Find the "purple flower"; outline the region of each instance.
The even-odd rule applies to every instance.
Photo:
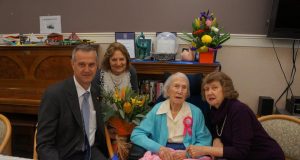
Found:
[[[206,12],[201,12],[200,15],[200,20],[203,16],[205,19],[211,19],[211,16],[209,14],[209,10]]]
[[[192,51],[196,51],[198,49],[194,47],[191,47],[191,49]]]

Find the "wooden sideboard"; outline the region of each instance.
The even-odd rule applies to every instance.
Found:
[[[18,156],[30,158],[33,152],[33,140],[38,111],[41,97],[44,91],[49,85],[65,79],[73,74],[73,72],[70,61],[71,57],[71,53],[74,46],[20,46],[16,47],[12,46],[0,46],[0,113],[4,114],[11,120],[13,127],[12,143],[14,156]],[[161,78],[165,71],[173,73],[178,71],[189,74],[198,73],[202,73],[206,74],[213,71],[220,69],[220,64],[173,64],[158,62],[133,62],[133,64],[136,69],[139,78],[149,77],[155,79]],[[95,45],[99,50],[99,45]]]

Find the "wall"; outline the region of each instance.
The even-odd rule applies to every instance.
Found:
[[[225,47],[218,52],[217,60],[221,62],[223,71],[232,77],[234,84],[236,88],[240,94],[240,100],[249,105],[252,110],[256,113],[258,104],[258,96],[268,96],[273,97],[275,102],[287,86],[282,72],[274,51],[273,48],[265,47],[230,47]],[[292,50],[289,48],[276,48],[276,50],[284,71],[289,78],[291,70],[292,64]],[[300,95],[300,76],[299,70],[295,76],[295,80],[293,86],[292,84],[293,93],[298,96]],[[277,104],[278,108],[284,108],[285,104],[285,95]],[[300,66],[299,58],[295,63],[298,69]]]
[[[208,9],[214,13],[222,27],[228,32],[238,34],[265,34],[267,30],[267,20],[270,15],[272,0],[128,0],[124,1],[120,0],[90,0],[86,1],[78,0],[22,0],[17,1],[5,0],[0,0],[0,18],[1,22],[0,29],[0,34],[13,33],[39,33],[39,16],[61,15],[62,23],[62,32],[79,32],[83,33],[102,32],[122,32],[136,31],[153,32],[166,31],[187,32],[191,32],[191,23],[195,17],[199,15],[201,11],[207,11]]]

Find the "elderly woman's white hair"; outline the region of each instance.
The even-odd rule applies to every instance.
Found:
[[[163,88],[163,96],[164,98],[168,98],[169,97],[168,92],[167,92],[173,82],[175,78],[182,78],[186,80],[187,86],[187,96],[186,98],[190,96],[190,87],[188,78],[184,73],[178,72],[176,73],[175,73],[168,77],[168,78],[165,82]]]

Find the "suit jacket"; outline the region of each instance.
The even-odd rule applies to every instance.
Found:
[[[44,160],[74,159],[75,160],[74,155],[82,154],[82,150],[84,145],[84,132],[83,119],[81,114],[77,92],[73,76],[71,78],[49,87],[45,92],[42,99],[39,112],[38,119],[37,144],[37,150],[39,159]],[[101,106],[97,97],[101,93],[93,86],[91,86],[91,93],[92,99],[96,113],[96,123],[97,129],[95,135],[95,142],[92,148],[92,159],[99,151],[108,158],[108,154],[104,132],[104,123],[101,114]]]

